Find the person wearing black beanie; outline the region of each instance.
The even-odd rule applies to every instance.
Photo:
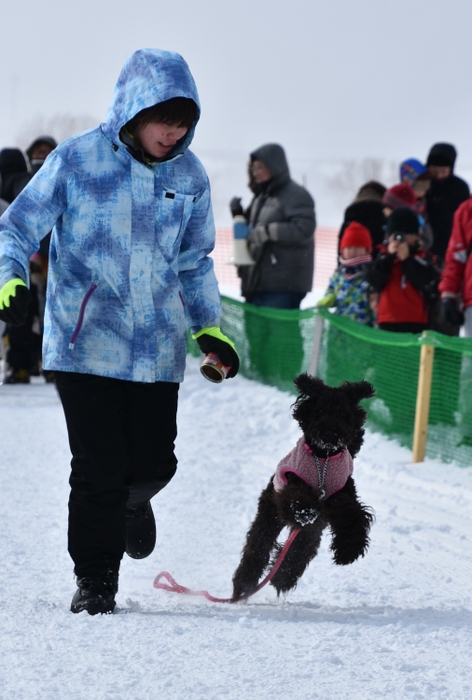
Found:
[[[384,205],[382,200],[387,188],[379,182],[372,180],[362,185],[356,194],[354,199],[345,210],[342,224],[338,236],[338,257],[340,254],[340,244],[345,230],[351,223],[355,222],[359,223],[368,228],[371,235],[373,246],[372,253],[373,259],[377,256],[384,237],[385,217],[383,211]]]
[[[387,220],[386,229],[387,240],[381,250],[381,254],[372,263],[365,276],[374,291],[380,293],[377,308],[377,324],[380,329],[399,332],[420,333],[430,327],[429,312],[429,302],[437,293],[437,286],[440,274],[433,257],[423,246],[420,235],[420,225],[417,214],[410,207],[401,207],[393,210]]]
[[[457,153],[455,148],[452,144],[440,142],[433,145],[428,154],[426,165],[431,176],[431,184],[426,194],[426,206],[428,214],[428,219],[433,231],[434,239],[431,249],[438,259],[438,263],[442,268],[446,251],[451,234],[454,213],[462,202],[466,201],[470,195],[469,186],[465,181],[453,174]]]
[[[16,148],[5,148],[0,151],[0,196],[9,203],[11,202],[6,193],[10,181],[12,177],[27,173],[27,165],[25,157],[20,149]]]

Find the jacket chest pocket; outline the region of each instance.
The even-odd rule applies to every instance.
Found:
[[[196,196],[181,193],[169,190],[164,190],[159,201],[158,224],[158,232],[159,244],[167,250],[170,251],[177,246],[180,242],[188,222],[192,213],[194,204],[196,200]]]

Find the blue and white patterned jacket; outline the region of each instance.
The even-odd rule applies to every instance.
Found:
[[[200,112],[196,87],[188,66],[179,54],[151,48],[134,52],[121,71],[104,124],[62,142],[0,220],[0,286],[15,276],[28,282],[28,259],[39,247],[40,240],[52,229],[43,350],[43,367],[48,370],[73,371],[142,382],[182,381],[185,367],[187,326],[197,329],[214,324],[221,314],[219,293],[210,253],[214,247],[215,233],[208,178],[199,160],[188,150]],[[166,161],[147,165],[137,161],[119,139],[120,128],[141,110],[174,97],[192,98],[198,106],[198,115],[194,125],[170,153]]]

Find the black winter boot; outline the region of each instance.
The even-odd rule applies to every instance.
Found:
[[[115,596],[118,590],[118,574],[111,572],[109,574],[96,578],[84,577],[77,578],[77,582],[78,588],[72,600],[71,607],[71,612],[75,613],[79,613],[85,610],[91,615],[102,614],[109,614],[113,613],[115,606]]]
[[[126,552],[132,559],[141,559],[150,555],[154,549],[156,542],[156,527],[154,515],[149,501],[134,508],[126,508]]]

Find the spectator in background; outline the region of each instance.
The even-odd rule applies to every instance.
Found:
[[[372,239],[368,228],[357,222],[351,222],[345,229],[340,244],[340,251],[339,265],[335,273],[331,277],[325,295],[318,303],[317,307],[335,307],[336,313],[366,325],[374,326],[374,314],[369,304],[369,285],[365,278],[365,273],[372,260]]]
[[[305,295],[312,289],[314,266],[314,233],[316,224],[314,201],[308,191],[291,179],[284,148],[277,144],[265,144],[250,154],[250,173],[249,186],[254,195],[248,210],[244,213],[239,198],[233,198],[230,205],[233,216],[244,215],[250,229],[247,239],[249,253],[256,264],[236,266],[241,282],[241,294],[252,306],[288,310],[298,310]],[[298,319],[287,320],[290,326],[290,332],[284,334],[280,321],[263,313],[256,313],[249,305],[244,314],[246,334],[249,346],[249,359],[252,377],[261,381],[293,383],[293,376],[301,371],[304,354],[304,345]]]
[[[422,216],[425,221],[428,221],[426,205],[426,194],[430,186],[431,176],[427,168],[419,160],[412,158],[403,161],[400,165],[400,182],[411,186],[415,193],[416,197],[416,202],[414,206],[415,211]]]
[[[18,195],[43,165],[48,155],[57,147],[57,143],[53,137],[49,136],[40,136],[32,142],[26,151],[30,166],[29,171],[19,173],[11,177],[5,191],[7,201],[12,202]]]
[[[5,148],[0,151],[0,178],[1,182],[0,189],[0,197],[9,203],[11,202],[6,193],[11,178],[13,177],[27,172],[27,164],[24,156],[20,149],[16,148]]]
[[[349,224],[353,222],[357,222],[368,228],[372,239],[372,254],[374,259],[377,255],[380,247],[384,239],[384,233],[385,217],[383,213],[383,208],[382,197],[386,191],[386,187],[380,183],[372,180],[364,184],[358,191],[353,201],[346,209],[344,213],[344,218],[339,233],[339,242],[341,241],[344,231]],[[338,256],[340,251],[338,244]]]
[[[50,383],[54,381],[54,373],[50,371],[42,371],[41,366],[41,351],[44,326],[44,316],[50,237],[49,233],[41,240],[39,249],[29,261],[30,275],[30,289],[33,301],[28,310],[28,317],[25,324],[18,327],[8,324],[5,332],[7,347],[6,360],[10,370],[3,381],[8,384],[19,384],[30,383],[30,376],[38,376],[42,373],[46,382]],[[6,191],[9,202],[13,202],[43,165],[47,157],[57,146],[56,140],[49,136],[40,136],[31,143],[26,152],[30,165],[30,171],[14,174],[10,177]]]
[[[366,271],[366,277],[373,289],[380,294],[377,309],[377,324],[380,329],[398,332],[420,333],[429,327],[429,313],[428,300],[439,280],[439,272],[430,253],[424,249],[420,236],[420,226],[418,217],[412,208],[395,208],[387,220],[386,231],[388,239],[379,256]]]
[[[382,200],[384,207],[383,211],[386,218],[388,217],[394,209],[402,207],[408,207],[414,210],[418,215],[420,226],[420,237],[425,248],[430,249],[433,242],[433,233],[430,225],[427,223],[419,212],[417,206],[417,198],[414,190],[408,183],[401,183],[388,189],[384,194]]]
[[[439,287],[441,295],[441,303],[445,319],[453,325],[465,325],[465,336],[472,339],[472,197],[460,205],[454,216],[452,232],[446,253],[444,269]]]
[[[469,187],[465,181],[453,174],[457,154],[454,146],[447,143],[436,143],[430,150],[426,163],[431,178],[431,184],[426,194],[426,204],[429,222],[433,230],[434,240],[431,250],[436,256],[439,264],[442,268],[451,233],[453,218],[455,212],[461,203],[468,199],[470,195]]]
[[[439,286],[441,297],[442,313],[447,322],[454,326],[464,325],[464,333],[466,338],[472,338],[472,197],[459,206],[454,216],[452,232],[446,253],[444,268]],[[457,383],[460,387],[459,398],[459,411],[461,416],[460,431],[462,445],[472,446],[472,357],[464,354],[462,358],[460,373]]]
[[[283,309],[297,309],[305,296],[312,288],[314,264],[314,233],[316,224],[314,202],[308,191],[291,179],[284,148],[277,144],[267,144],[250,153],[250,167],[252,178],[250,184],[254,197],[248,211],[244,213],[238,198],[233,199],[230,205],[233,216],[240,214],[245,215],[251,229],[247,239],[249,252],[256,265],[237,266],[238,274],[241,279],[241,292],[247,301],[255,305]]]

